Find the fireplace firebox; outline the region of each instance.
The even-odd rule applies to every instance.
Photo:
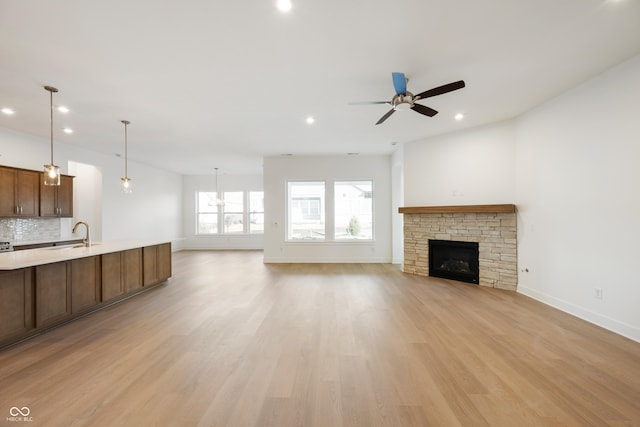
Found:
[[[439,240],[429,240],[429,276],[456,280],[475,284],[479,284],[479,246],[477,242],[470,242]]]

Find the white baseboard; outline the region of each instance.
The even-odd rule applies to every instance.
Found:
[[[521,285],[519,283],[517,292],[527,296],[582,319],[635,341],[640,343],[640,329],[633,326],[601,314],[596,313],[574,304],[555,297]]]
[[[264,263],[337,263],[335,264],[344,263],[382,263],[387,264],[391,263],[391,260],[379,258],[348,258],[342,257],[338,258],[326,257],[318,258],[320,257],[295,257],[297,258],[289,257],[264,257]]]

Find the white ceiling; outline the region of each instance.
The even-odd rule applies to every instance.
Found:
[[[60,89],[53,102],[69,106],[71,113],[55,115],[55,139],[109,154],[122,153],[124,142],[123,118],[129,120],[129,159],[186,174],[211,174],[216,166],[224,173],[261,173],[262,157],[289,153],[299,155],[391,153],[393,142],[400,143],[514,117],[600,73],[640,52],[640,0],[293,0],[293,11],[284,15],[275,8],[275,0],[218,1],[118,0],[101,1],[73,0],[0,0],[0,107],[11,107],[17,112],[12,116],[0,115],[1,127],[49,138],[49,94],[42,87],[49,84]],[[440,111],[433,119],[411,111],[398,112],[381,125],[373,125],[390,108],[386,105],[347,105],[354,101],[388,101],[394,93],[390,75],[396,70],[409,76],[408,88],[413,94],[463,78],[468,87],[421,102]],[[66,125],[76,130],[71,136],[59,131]],[[467,117],[459,123],[452,116],[462,111]],[[313,126],[305,123],[307,114],[316,117]]]

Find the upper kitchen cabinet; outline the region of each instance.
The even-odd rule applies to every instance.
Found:
[[[61,175],[59,186],[45,186],[43,178],[40,178],[40,217],[73,217],[73,176]],[[42,177],[42,173],[39,173],[40,177]]]
[[[41,173],[39,172],[0,166],[0,217],[37,217],[39,214],[39,184]]]

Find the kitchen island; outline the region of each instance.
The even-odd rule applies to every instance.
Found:
[[[171,275],[171,243],[154,241],[108,241],[86,246],[79,244],[0,253],[0,348],[7,346],[145,291],[167,280]]]

